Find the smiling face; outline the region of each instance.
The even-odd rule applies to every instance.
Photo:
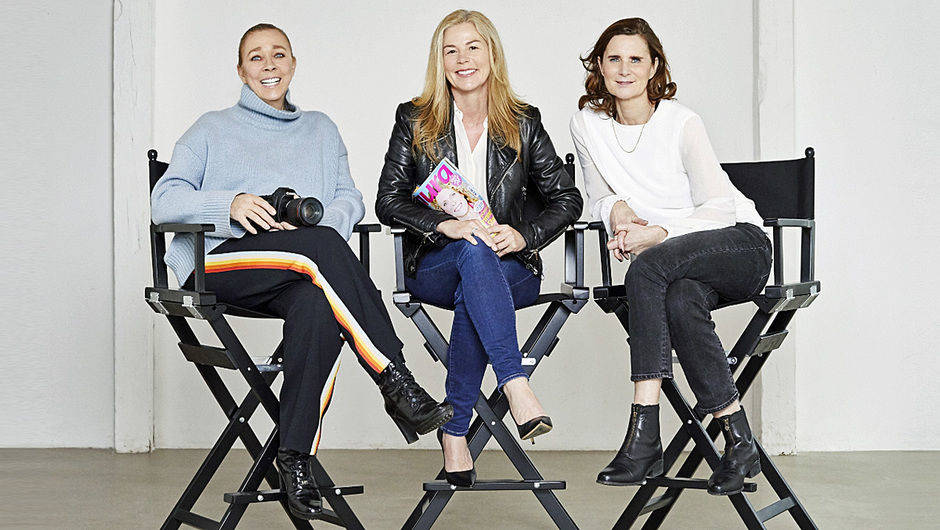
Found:
[[[465,197],[461,194],[449,188],[443,188],[437,195],[435,200],[445,213],[447,213],[459,219],[469,213],[469,205]]]
[[[279,30],[265,29],[250,33],[245,39],[240,51],[240,63],[237,67],[238,75],[260,99],[275,108],[284,110],[285,97],[296,66],[296,60],[293,56],[287,39]]]
[[[443,55],[444,73],[446,78],[453,90],[469,94],[479,90],[486,90],[486,85],[490,72],[490,55],[488,47],[484,39],[471,21],[448,27],[443,33]]]
[[[642,97],[647,98],[647,84],[656,72],[657,62],[652,60],[648,45],[644,38],[638,35],[617,35],[611,38],[603,54],[598,60],[599,69],[604,81],[606,89],[618,100],[629,100]]]

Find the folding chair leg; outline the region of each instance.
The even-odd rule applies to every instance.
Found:
[[[508,399],[499,391],[495,389],[488,398],[481,393],[474,407],[477,415],[470,427],[467,438],[471,457],[474,461],[479,457],[490,438],[494,437],[524,481],[530,483],[519,489],[530,489],[558,528],[573,529],[578,528],[551,488],[541,489],[535,484],[541,484],[544,479],[502,420],[509,411]],[[585,304],[581,301],[574,301],[570,305],[563,302],[552,302],[547,309],[521,349],[524,356],[523,370],[530,376],[544,356],[548,356],[558,342],[557,335],[568,316],[577,311]],[[436,489],[425,493],[402,527],[409,529],[428,529],[434,524],[457,489]],[[420,304],[409,305],[401,304],[400,308],[404,314],[413,320],[425,339],[425,346],[434,359],[446,364],[448,343]],[[546,481],[546,485],[553,484],[555,488],[564,487],[563,483]],[[442,467],[435,480],[444,480],[444,471]]]

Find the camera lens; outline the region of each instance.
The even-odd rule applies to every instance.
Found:
[[[318,199],[311,197],[301,198],[291,200],[287,206],[287,222],[295,226],[314,226],[321,220],[323,213],[323,207]]]

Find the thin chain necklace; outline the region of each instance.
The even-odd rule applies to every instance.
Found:
[[[636,141],[633,147],[628,150],[624,148],[620,140],[614,123],[616,120],[616,118],[611,118],[611,127],[617,143],[620,148],[626,153],[633,153],[636,149],[641,138],[646,125],[650,120],[652,115],[655,110],[655,106],[656,105],[652,106],[647,119],[642,125],[640,132]]]

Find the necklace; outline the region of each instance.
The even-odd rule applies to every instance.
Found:
[[[655,110],[655,105],[651,109],[647,119],[643,124],[641,128],[637,139],[633,147],[629,150],[624,148],[620,140],[614,123],[616,120],[615,118],[611,118],[611,125],[612,131],[614,135],[618,145],[625,153],[633,153],[636,149],[641,138],[646,125],[650,120],[652,115]]]

